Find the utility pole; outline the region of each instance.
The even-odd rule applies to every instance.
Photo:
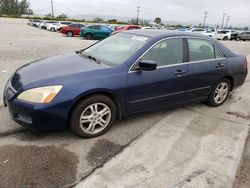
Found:
[[[51,4],[52,14],[52,18],[54,18],[54,11],[53,0],[51,0]]]
[[[229,18],[231,17],[227,16],[226,23],[226,29],[228,26]]]
[[[139,17],[140,11],[140,7],[138,5],[137,10],[137,25],[139,25]]]
[[[223,13],[223,16],[221,28],[222,30],[224,26],[224,22],[226,14],[226,13]]]
[[[203,28],[205,28],[206,21],[208,12],[206,10],[205,12],[203,24]]]

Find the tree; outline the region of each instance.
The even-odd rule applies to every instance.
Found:
[[[244,30],[249,30],[249,28],[250,27],[246,26],[245,25]]]
[[[103,22],[104,20],[103,19],[99,17],[96,17],[92,20],[95,22]]]
[[[57,17],[63,19],[65,19],[69,17],[65,14],[61,14]]]
[[[18,15],[28,14],[30,9],[29,10],[30,4],[27,0],[22,0],[18,5]]]
[[[33,12],[30,8],[29,9],[30,5],[29,1],[25,0],[21,0],[20,2],[17,0],[0,0],[0,14],[11,15],[20,16],[24,14],[33,14]]]
[[[160,17],[156,17],[158,18],[155,18],[154,22],[158,24],[162,23],[161,22],[161,18]]]

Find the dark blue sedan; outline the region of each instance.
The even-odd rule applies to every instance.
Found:
[[[4,103],[8,108],[13,119],[24,127],[36,131],[49,131],[62,130],[68,127],[76,134],[87,138],[98,136],[108,131],[116,118],[122,118],[129,115],[150,110],[196,102],[205,101],[211,106],[219,106],[223,104],[231,91],[244,83],[247,73],[247,62],[246,57],[234,53],[217,41],[204,36],[190,33],[174,32],[169,32],[158,30],[133,30],[120,33],[104,40],[88,48],[69,55],[63,55],[41,60],[26,65],[18,69],[8,81],[4,90]]]

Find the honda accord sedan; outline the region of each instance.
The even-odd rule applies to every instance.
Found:
[[[216,107],[222,105],[226,100],[230,92],[243,84],[247,74],[247,60],[245,56],[235,54],[219,42],[211,38],[198,34],[183,32],[168,32],[160,30],[132,30],[119,33],[89,47],[71,54],[52,57],[27,64],[17,70],[7,82],[4,91],[4,103],[8,108],[13,120],[25,127],[35,131],[55,131],[69,128],[74,133],[82,137],[89,138],[101,135],[110,129],[115,120],[134,114],[166,107],[167,108],[174,106],[197,102],[206,101],[209,106]]]

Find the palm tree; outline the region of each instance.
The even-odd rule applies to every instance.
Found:
[[[155,18],[154,22],[158,24],[162,23],[161,22],[161,18],[160,17],[156,17],[158,18]]]

